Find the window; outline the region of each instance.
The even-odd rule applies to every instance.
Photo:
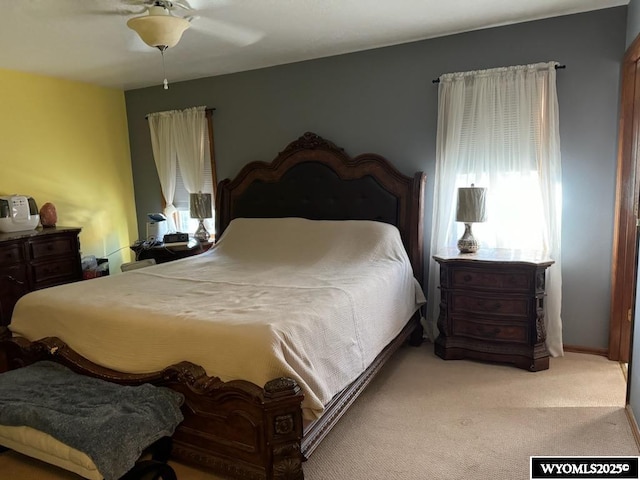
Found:
[[[545,243],[544,237],[545,223],[539,176],[537,170],[521,172],[498,171],[490,179],[488,174],[484,175],[457,175],[456,188],[469,186],[473,183],[478,186],[488,187],[486,211],[490,212],[490,217],[487,222],[473,224],[474,236],[481,241],[483,245],[498,248],[511,248],[515,246],[522,250],[543,250]],[[451,229],[453,234],[450,241],[454,244],[457,239],[461,237],[464,231],[464,223],[456,222],[457,229]]]
[[[556,62],[544,63],[442,75],[439,85],[436,166],[431,242],[431,253],[435,254],[441,249],[455,247],[464,230],[464,224],[455,221],[457,188],[472,186],[487,188],[487,222],[473,225],[474,235],[483,248],[500,248],[543,251],[556,262],[547,272],[545,315],[548,350],[554,356],[562,354],[562,343],[560,309],[561,303],[561,257],[560,247],[562,196],[558,110],[555,77]],[[433,340],[438,336],[436,321],[439,311],[439,267],[432,259],[429,270],[429,316],[425,330]]]
[[[214,204],[216,182],[215,161],[213,157],[213,137],[212,110],[202,106],[185,109],[152,113],[147,116],[149,125],[153,155],[157,170],[165,203],[164,213],[167,218],[167,228],[169,232],[179,231],[191,233],[195,232],[199,223],[197,219],[192,219],[189,211],[190,199],[189,192],[209,193],[212,197],[212,211],[214,211]],[[213,233],[215,221],[211,219],[205,219],[205,228]]]
[[[174,205],[177,211],[176,217],[176,230],[182,232],[192,234],[197,230],[199,219],[191,218],[189,208],[190,203],[188,190],[185,186],[178,163],[176,170],[176,181],[174,197]],[[204,184],[202,192],[212,194],[212,210],[214,213],[214,217],[210,219],[205,219],[204,224],[208,232],[213,236],[215,229],[215,203],[211,156],[210,154],[209,141],[207,141],[204,158]]]

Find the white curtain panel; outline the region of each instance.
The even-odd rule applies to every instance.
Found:
[[[558,107],[556,87],[556,62],[448,74],[440,76],[436,152],[436,166],[431,244],[432,255],[446,247],[455,247],[464,225],[455,221],[456,189],[472,185],[488,188],[488,222],[473,224],[474,235],[483,248],[504,248],[545,251],[555,262],[547,271],[546,283],[545,316],[548,350],[552,356],[563,356],[561,310],[561,227],[562,193]],[[439,313],[439,267],[432,258],[429,265],[427,334],[433,341],[439,333],[436,324]]]
[[[150,132],[153,155],[157,170],[162,191],[166,204],[163,214],[167,217],[167,230],[170,232],[176,232],[174,217],[176,210],[173,204],[176,182],[176,155],[175,144],[172,133],[172,122],[171,112],[159,112],[152,113],[147,116]]]
[[[189,193],[195,193],[203,191],[204,183],[204,170],[206,135],[206,127],[205,106],[199,106],[172,113],[173,127],[173,132],[176,148],[176,152],[182,179],[186,188]]]

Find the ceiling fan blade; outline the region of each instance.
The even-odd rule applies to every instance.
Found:
[[[151,3],[146,0],[122,0],[122,3],[129,6],[133,7],[142,8],[146,11],[149,7]]]
[[[173,5],[188,11],[195,11],[195,8],[191,6],[189,2],[186,0],[171,0]]]
[[[216,8],[222,6],[228,5],[232,2],[229,0],[158,0],[167,6],[170,10],[181,9],[193,12],[198,10],[202,10],[210,8]],[[154,4],[154,0],[122,0],[126,3],[130,5],[151,7]]]
[[[253,29],[236,25],[206,17],[197,16],[185,17],[190,22],[193,29],[208,35],[214,36],[228,42],[241,46],[247,46],[257,42],[265,35],[263,33]]]
[[[137,15],[141,15],[147,12],[147,8],[146,7],[134,10],[135,9],[118,7],[116,10],[88,10],[81,12],[84,14],[89,14],[94,15],[92,14],[103,15],[117,15],[122,16]]]
[[[177,5],[183,3],[189,6],[190,11],[199,11],[222,7],[230,5],[233,2],[230,0],[171,0]]]

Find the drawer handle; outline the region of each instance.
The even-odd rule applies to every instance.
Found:
[[[11,281],[15,283],[20,285],[24,285],[26,283],[23,281],[21,281],[10,275],[6,275],[6,278]]]
[[[468,282],[472,280],[474,278],[471,275],[467,274],[465,276],[464,274],[463,280],[466,282]]]

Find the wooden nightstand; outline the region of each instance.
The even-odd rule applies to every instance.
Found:
[[[545,293],[545,270],[555,262],[539,253],[500,249],[482,249],[474,254],[460,254],[456,248],[438,252],[433,258],[440,264],[440,287],[441,293],[440,314],[437,322],[440,333],[435,343],[435,354],[446,360],[467,358],[488,361],[505,362],[532,371],[549,369],[549,354],[545,345],[546,336],[543,305]]]
[[[209,242],[201,243],[192,239],[185,245],[165,245],[163,244],[155,246],[147,247],[143,245],[134,245],[130,247],[136,254],[136,260],[154,259],[157,264],[171,261],[199,254],[208,250],[213,244]]]

